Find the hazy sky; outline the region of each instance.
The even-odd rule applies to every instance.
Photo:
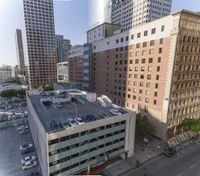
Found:
[[[55,24],[56,34],[61,34],[65,36],[65,38],[69,38],[73,44],[81,44],[86,42],[86,32],[88,28],[88,0],[72,0],[68,2],[64,2],[64,0],[55,0],[54,5]],[[16,65],[17,61],[16,51],[15,44],[15,32],[16,28],[21,28],[23,23],[22,18],[22,10],[20,7],[20,2],[23,0],[0,0],[0,65],[5,64],[12,65]],[[200,0],[173,0],[173,5],[172,12],[177,11],[182,9],[186,9],[194,11],[200,11]]]

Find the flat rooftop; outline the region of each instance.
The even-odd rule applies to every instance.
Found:
[[[56,94],[54,96],[53,93],[45,95],[43,94],[35,94],[29,95],[31,101],[34,109],[38,117],[43,125],[45,129],[48,133],[56,131],[60,131],[65,129],[74,125],[79,125],[90,122],[123,114],[128,113],[124,108],[117,108],[113,106],[104,107],[96,102],[91,102],[86,99],[85,95],[81,95],[80,91],[73,90],[75,91],[62,91],[61,96]]]

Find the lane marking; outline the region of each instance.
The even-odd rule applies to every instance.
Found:
[[[183,176],[183,173],[181,173],[177,176]]]
[[[190,167],[191,169],[195,167],[197,165],[195,164]]]

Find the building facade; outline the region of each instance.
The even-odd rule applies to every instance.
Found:
[[[69,58],[69,51],[71,50],[72,46],[69,39],[64,39],[63,41],[64,55],[64,61],[67,62],[68,62]]]
[[[134,28],[133,29],[93,43],[93,80],[94,92],[107,95],[116,104],[127,107],[147,115],[152,124],[156,127],[157,136],[165,140],[170,139],[183,133],[182,122],[188,118],[199,118],[199,93],[200,89],[198,60],[199,62],[199,40],[198,33],[200,29],[200,16],[196,13],[186,11],[182,11]],[[187,138],[187,135],[180,138]]]
[[[112,23],[119,24],[121,25],[123,30],[125,31],[130,29],[136,26],[141,25],[160,18],[169,15],[171,12],[172,0],[114,0],[112,6]]]
[[[103,23],[99,25],[88,31],[87,32],[87,43],[92,43],[99,40],[112,36],[117,33],[120,33],[121,31],[121,26],[116,24],[108,23]]]
[[[56,53],[57,63],[63,62],[64,58],[64,54],[63,41],[64,37],[61,35],[56,35]]]
[[[61,82],[66,83],[69,81],[69,67],[68,62],[60,62],[62,63],[58,63],[57,66],[57,82]]]
[[[4,66],[0,67],[0,84],[5,83],[7,81],[11,78],[12,78],[12,73],[13,71],[11,66]]]
[[[71,49],[73,50],[70,50],[69,55],[69,82],[73,82],[81,84],[81,88],[83,84],[83,46],[78,46],[74,48]]]
[[[23,44],[22,33],[21,29],[16,29],[15,39],[16,43],[17,59],[17,65],[18,71],[24,73],[25,71],[25,64],[24,53]]]
[[[42,85],[55,82],[57,77],[56,70],[56,42],[55,38],[54,19],[53,4],[53,0],[47,0],[49,1],[43,0],[37,1],[23,0],[24,16],[25,22],[26,36],[28,55],[28,72],[29,84],[31,88],[37,88]]]
[[[59,99],[55,92],[54,96],[49,97],[38,94],[27,94],[27,102],[28,110],[31,116],[30,121],[30,128],[32,132],[34,143],[36,147],[43,175],[60,176],[80,174],[86,171],[88,167],[95,167],[109,160],[120,156],[127,157],[133,156],[134,148],[135,126],[135,113],[121,107],[114,105],[104,96],[96,98],[96,94],[92,93],[83,92],[75,89],[66,91],[62,91],[62,98]],[[109,101],[109,105],[105,105],[107,101]],[[46,111],[47,107],[50,111]]]

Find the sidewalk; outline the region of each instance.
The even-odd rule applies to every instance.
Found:
[[[157,140],[158,139],[153,139],[151,143],[151,146],[149,147],[142,148],[141,146],[135,145],[135,149],[134,156],[128,159],[119,161],[111,165],[107,166],[104,172],[106,176],[117,176],[123,173],[128,170],[135,168],[133,167],[137,168],[138,163],[141,164],[142,164],[153,158],[157,157],[158,156],[162,153],[161,141]]]

